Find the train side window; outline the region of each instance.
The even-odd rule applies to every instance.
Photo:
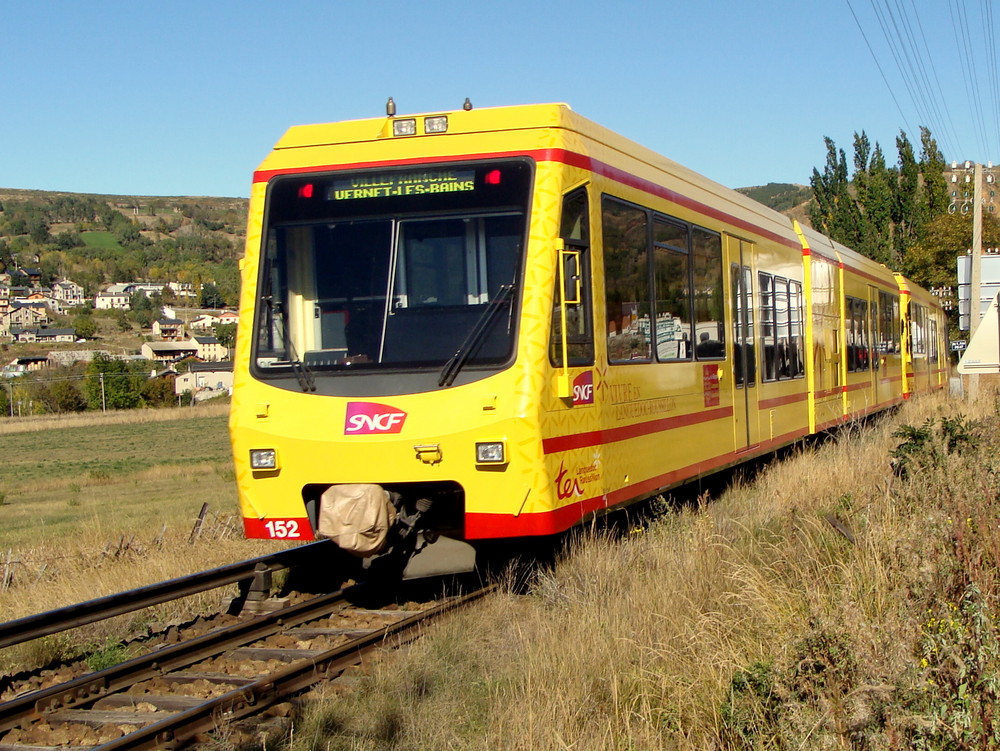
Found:
[[[580,297],[577,302],[566,302],[567,350],[569,365],[575,367],[592,365],[594,361],[594,349],[592,315],[592,301],[590,279],[590,261],[589,204],[586,188],[581,188],[564,196],[560,232],[566,248],[577,252],[564,255],[561,260],[564,280],[579,280]],[[560,280],[557,273],[554,290],[549,355],[553,366],[562,368],[561,313],[560,305],[561,299]]]
[[[602,220],[608,360],[612,363],[625,363],[650,360],[652,355],[650,317],[650,280],[648,256],[648,215],[645,210],[605,197],[602,203]]]
[[[777,367],[775,306],[775,286],[773,276],[764,272],[758,272],[760,308],[760,330],[762,361],[762,381],[777,381]]]
[[[924,334],[925,322],[925,311],[922,305],[911,303],[910,308],[911,350],[911,355],[921,355],[925,354]]]
[[[897,318],[898,320],[898,297],[884,291],[879,291],[878,329],[877,338],[878,349],[880,354],[889,354],[897,352],[899,348]]]
[[[856,299],[855,304],[856,312],[855,317],[855,321],[857,328],[857,371],[868,371],[870,367],[869,329],[868,302],[862,299]]]
[[[789,366],[791,377],[796,378],[804,377],[805,373],[804,360],[802,354],[804,350],[803,317],[803,311],[802,307],[803,301],[801,281],[789,281],[788,285],[789,293]]]
[[[737,387],[756,385],[756,364],[753,323],[753,279],[750,267],[732,263],[731,271],[732,279],[732,297],[734,336],[734,381]]]
[[[661,361],[689,360],[691,356],[691,327],[690,258],[688,252],[688,227],[658,218],[653,221],[654,243],[653,253],[655,342],[657,359]],[[640,319],[640,327],[650,322]]]
[[[788,379],[792,377],[790,361],[789,292],[789,283],[786,279],[775,277],[775,320],[776,342],[775,346],[776,372],[778,379]]]
[[[850,296],[846,296],[845,305],[847,336],[847,372],[856,372],[867,371],[869,367],[867,332],[867,301]]]
[[[691,236],[694,303],[694,316],[696,335],[696,355],[699,360],[723,359],[725,355],[724,287],[721,235],[698,227],[693,227]]]

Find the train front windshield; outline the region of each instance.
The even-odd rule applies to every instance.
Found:
[[[271,182],[267,199],[253,358],[256,373],[263,378],[293,374],[301,379],[359,371],[440,370],[440,386],[451,382],[454,370],[502,366],[513,354],[519,279],[524,256],[532,169],[529,160],[388,170],[279,177]]]

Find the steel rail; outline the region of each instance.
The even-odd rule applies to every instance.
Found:
[[[332,546],[327,539],[187,576],[92,600],[75,605],[41,613],[0,624],[0,648],[6,647],[151,606],[250,579],[260,571],[275,571],[289,567]]]
[[[476,600],[495,590],[494,584],[404,619],[315,656],[301,660],[218,697],[137,730],[122,737],[95,747],[92,751],[114,751],[177,748],[201,733],[209,732],[218,728],[220,722],[233,721],[259,712],[282,699],[299,692],[321,681],[338,677],[347,668],[360,662],[364,655],[393,636],[397,646],[413,639],[415,634],[404,634],[418,624]]]
[[[168,646],[100,671],[17,697],[0,705],[0,733],[19,726],[25,722],[41,718],[47,712],[69,707],[79,707],[143,681],[183,668],[200,661],[327,615],[345,601],[347,591],[359,591],[359,586],[317,597],[292,606],[209,632],[193,639]]]

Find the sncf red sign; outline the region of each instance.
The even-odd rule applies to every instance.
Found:
[[[573,405],[589,404],[593,404],[594,400],[593,371],[588,370],[582,373],[575,378],[573,382]]]
[[[344,431],[345,435],[388,434],[401,433],[407,414],[403,411],[388,405],[370,402],[350,402],[347,406]]]

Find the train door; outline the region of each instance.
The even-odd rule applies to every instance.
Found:
[[[878,347],[877,328],[879,317],[879,305],[878,290],[873,286],[869,284],[866,317],[864,324],[865,329],[864,333],[866,354],[869,369],[868,372],[870,381],[868,392],[871,396],[869,407],[879,404],[883,401],[879,386],[882,374],[881,369],[882,364]]]
[[[753,244],[738,238],[727,237],[731,274],[733,337],[733,400],[735,448],[737,452],[756,446],[759,442],[757,378],[757,361],[755,343],[753,292]]]

